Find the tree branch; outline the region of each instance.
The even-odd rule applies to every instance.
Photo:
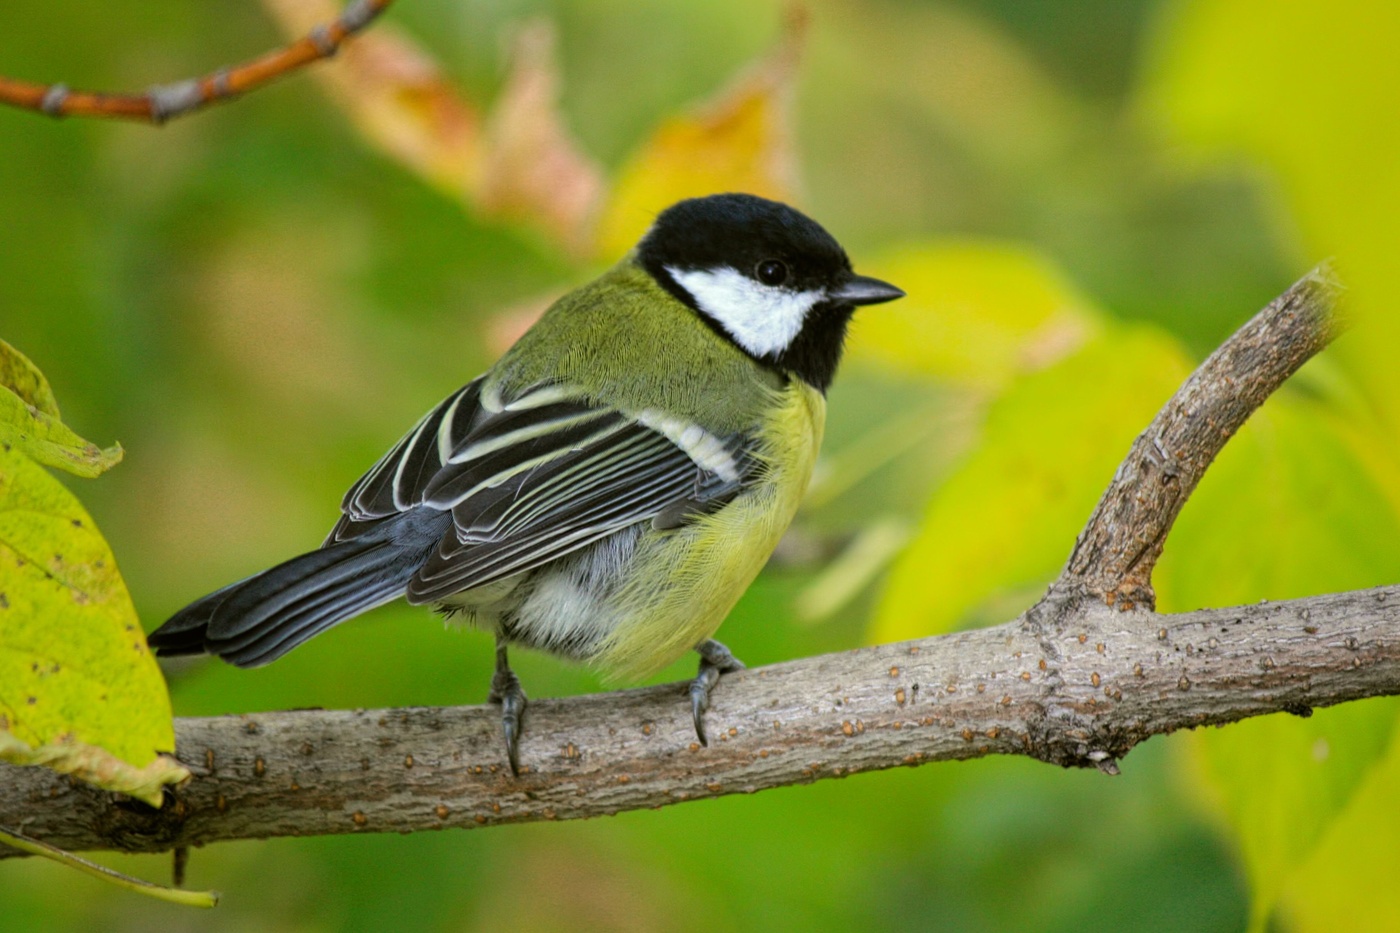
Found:
[[[1325,262],[1274,300],[1204,361],[1135,441],[1079,537],[1065,569],[1056,585],[1062,594],[1092,596],[1123,609],[1156,607],[1150,577],[1173,523],[1214,458],[1249,417],[1282,383],[1344,330],[1347,322],[1335,311],[1342,288]]]
[[[1171,616],[1150,612],[1150,569],[1172,521],[1215,453],[1270,392],[1337,333],[1336,286],[1323,269],[1301,281],[1247,324],[1201,366],[1138,439],[1047,596],[1021,617],[1001,626],[799,660],[725,676],[709,713],[711,747],[696,744],[680,685],[531,703],[522,744],[522,774],[513,779],[504,761],[495,707],[419,708],[371,711],[302,711],[177,720],[178,754],[198,775],[160,811],[100,792],[42,769],[0,765],[0,822],[67,849],[154,851],[221,840],[275,836],[430,829],[586,817],[926,762],[1006,753],[1114,772],[1117,760],[1150,735],[1280,711],[1304,714],[1313,707],[1400,691],[1400,586]]]
[[[312,29],[306,37],[248,62],[175,83],[155,86],[140,94],[116,94],[70,90],[66,84],[37,84],[0,76],[0,102],[58,117],[71,116],[118,118],[159,124],[258,88],[318,60],[334,56],[344,42],[379,16],[394,0],[352,0],[335,20]]]

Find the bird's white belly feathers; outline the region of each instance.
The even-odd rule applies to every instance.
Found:
[[[599,643],[621,620],[616,596],[633,566],[637,542],[645,525],[633,525],[579,552],[538,570],[528,584],[528,592],[513,611],[503,619],[507,636],[514,641],[584,660],[591,659]]]
[[[466,624],[500,632],[511,641],[581,660],[587,660],[600,640],[617,624],[618,611],[613,600],[633,561],[636,542],[645,525],[633,525],[576,552],[537,569],[454,595],[439,605],[449,613],[448,624]]]

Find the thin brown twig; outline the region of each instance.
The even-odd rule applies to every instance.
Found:
[[[312,29],[305,37],[252,60],[198,77],[152,87],[140,94],[110,93],[73,90],[63,83],[38,84],[0,76],[0,102],[56,117],[77,116],[134,120],[159,125],[167,121],[254,90],[311,63],[334,56],[344,42],[374,21],[394,0],[351,0],[335,20]]]

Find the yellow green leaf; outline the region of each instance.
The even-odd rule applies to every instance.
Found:
[[[1170,611],[1298,597],[1393,582],[1400,573],[1400,518],[1352,444],[1351,433],[1327,404],[1284,391],[1272,398],[1225,447],[1180,515],[1155,576],[1161,610]],[[1370,767],[1386,752],[1400,706],[1392,700],[1374,700],[1321,711],[1307,719],[1286,715],[1270,716],[1195,735],[1192,742],[1209,795],[1217,800],[1239,847],[1251,882],[1253,923],[1260,930],[1295,870],[1306,860],[1329,825],[1346,806]]]
[[[1283,882],[1277,914],[1292,933],[1330,933],[1339,929],[1352,933],[1390,933],[1395,927],[1396,917],[1400,915],[1400,888],[1394,882],[1395,866],[1400,863],[1400,809],[1394,802],[1400,799],[1400,744],[1392,734],[1387,755],[1364,777],[1345,809],[1327,829],[1310,856]]]
[[[123,455],[119,444],[104,450],[78,436],[61,421],[56,401],[45,377],[22,353],[0,339],[0,446],[17,448],[38,462],[86,477],[94,477],[119,462]]]
[[[990,408],[979,445],[939,488],[927,508],[913,543],[895,565],[876,612],[872,639],[884,642],[933,634],[978,621],[1003,621],[1035,597],[1067,560],[1069,546],[1134,438],[1190,371],[1182,349],[1171,337],[1146,326],[1105,326],[1099,337],[1053,366],[1018,379]]]
[[[85,772],[100,773],[107,765],[82,756],[82,746],[99,746],[137,770],[152,765],[157,753],[175,748],[171,712],[163,678],[150,653],[113,555],[87,513],[63,485],[16,447],[0,448],[0,731],[10,733],[9,755],[53,754]],[[14,741],[31,749],[24,753]]]
[[[798,13],[788,17],[785,32],[776,49],[744,72],[726,92],[694,112],[666,120],[622,169],[599,225],[596,250],[603,259],[615,259],[631,248],[661,210],[681,199],[729,191],[745,192],[790,202],[795,195],[797,164],[789,118],[796,68],[805,33],[805,17]]]
[[[1283,4],[1262,0],[1194,0],[1175,5],[1165,19],[1159,53],[1140,94],[1140,107],[1149,120],[1206,156],[1219,161],[1223,152],[1247,158],[1269,171],[1270,189],[1281,195],[1310,262],[1334,253],[1344,278],[1353,289],[1352,308],[1368,333],[1365,339],[1343,342],[1337,350],[1368,389],[1371,403],[1389,421],[1388,437],[1400,437],[1400,367],[1393,365],[1394,349],[1400,342],[1400,264],[1394,259],[1400,237],[1400,121],[1394,118],[1400,78],[1400,5],[1359,0],[1296,0]]]
[[[1232,831],[1250,880],[1251,929],[1264,931],[1278,897],[1296,884],[1292,880],[1332,823],[1347,806],[1372,767],[1386,753],[1400,704],[1392,697],[1321,709],[1306,719],[1284,713],[1247,720],[1224,729],[1192,733],[1191,745],[1205,792]]]
[[[40,463],[86,477],[95,477],[120,461],[124,453],[118,444],[102,449],[80,437],[55,416],[26,401],[9,389],[0,387],[0,445],[17,449]]]
[[[190,777],[190,772],[168,755],[157,755],[145,765],[139,768],[115,756],[104,748],[79,742],[67,737],[33,748],[9,732],[0,729],[0,759],[16,765],[39,765],[80,779],[109,791],[127,794],[158,808],[162,802],[164,785],[180,783]]]
[[[1393,255],[1400,233],[1400,122],[1392,118],[1400,76],[1400,6],[1354,0],[1271,3],[1266,0],[1197,0],[1177,5],[1164,23],[1160,53],[1139,98],[1147,117],[1207,159],[1244,158],[1265,169],[1311,259],[1333,253],[1352,292],[1348,304],[1358,323],[1356,336],[1343,340],[1332,354],[1363,389],[1371,423],[1342,423],[1266,406],[1253,435],[1233,440],[1182,516],[1159,571],[1160,591],[1179,605],[1314,593],[1394,581],[1399,565],[1395,504],[1400,497],[1400,370],[1393,362],[1400,336],[1400,268]],[[1247,724],[1199,740],[1211,787],[1222,800],[1254,886],[1252,923],[1262,929],[1278,896],[1285,897],[1290,919],[1309,929],[1360,929],[1339,917],[1370,915],[1373,930],[1394,927],[1369,908],[1342,904],[1368,870],[1369,846],[1318,842],[1337,837],[1336,820],[1352,825],[1350,840],[1359,842],[1357,819],[1365,820],[1367,834],[1384,832],[1373,820],[1400,805],[1395,783],[1371,786],[1368,815],[1352,816],[1366,769],[1385,749],[1375,737],[1395,715],[1391,705],[1371,703],[1343,708],[1316,723]],[[1331,751],[1319,763],[1305,761],[1309,740]],[[1333,861],[1324,872],[1316,870],[1324,847]],[[1276,751],[1287,764],[1263,766]]]
[[[59,412],[57,404],[47,380],[31,361],[6,341],[0,339],[0,386],[9,389],[23,401],[41,413],[58,418]]]
[[[862,270],[901,286],[908,294],[905,299],[856,318],[852,356],[885,370],[938,378],[985,389],[999,388],[1018,374],[1046,367],[1079,348],[1100,330],[1101,314],[1048,262],[1027,248],[1009,243],[953,241],[909,244],[862,264]]]

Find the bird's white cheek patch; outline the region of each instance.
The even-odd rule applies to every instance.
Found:
[[[806,315],[823,296],[821,291],[794,291],[757,282],[734,269],[684,270],[668,266],[667,271],[694,299],[699,308],[721,325],[741,347],[756,356],[773,355],[785,350],[801,331]]]

